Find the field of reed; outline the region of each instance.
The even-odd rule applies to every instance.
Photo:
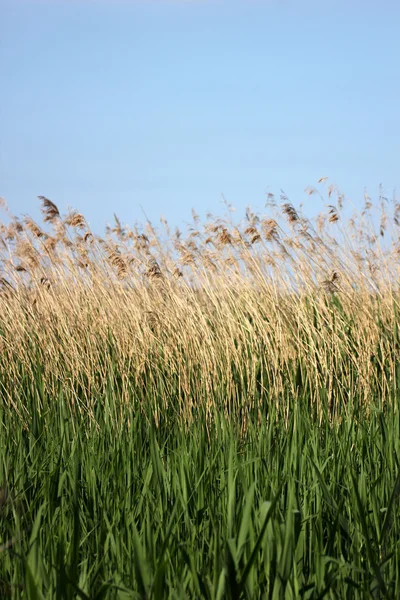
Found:
[[[129,228],[116,217],[101,237],[91,230],[85,217],[73,209],[63,216],[53,201],[39,196],[44,221],[40,225],[28,216],[14,217],[3,202],[4,218],[0,234],[0,597],[28,599],[172,598],[241,599],[400,599],[400,203],[380,193],[375,201],[365,193],[365,204],[358,213],[337,187],[321,179],[316,188],[308,188],[306,206],[295,207],[283,193],[279,199],[269,193],[262,215],[248,208],[241,221],[227,204],[225,217],[194,215],[182,230],[172,229],[163,217],[157,228],[148,220]],[[317,216],[307,218],[307,202]]]

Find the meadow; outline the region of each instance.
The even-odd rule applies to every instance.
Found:
[[[308,190],[308,203],[322,208],[317,217],[308,219],[306,207],[295,207],[288,198],[269,195],[262,215],[249,209],[239,222],[228,204],[225,217],[196,215],[182,230],[172,229],[163,217],[157,228],[147,220],[129,228],[116,217],[101,237],[91,230],[84,216],[73,209],[63,216],[53,201],[40,196],[43,223],[6,213],[0,232],[0,598],[43,599],[272,599],[400,599],[400,203],[381,194],[375,202],[365,193],[365,205],[357,213],[337,187],[323,179]]]

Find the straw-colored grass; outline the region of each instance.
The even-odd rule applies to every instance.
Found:
[[[294,400],[306,390],[311,406],[320,413],[321,389],[326,395],[333,414],[357,395],[366,406],[378,394],[383,405],[397,388],[395,349],[397,341],[399,261],[399,204],[380,197],[380,215],[373,217],[373,207],[367,195],[363,212],[346,220],[341,216],[345,209],[343,196],[331,185],[326,194],[329,203],[314,223],[302,215],[284,197],[280,207],[270,195],[265,216],[247,210],[245,221],[234,225],[229,215],[225,219],[209,216],[203,224],[195,213],[186,233],[170,231],[165,219],[159,232],[148,222],[132,229],[121,224],[118,217],[102,238],[92,232],[82,214],[74,211],[62,218],[56,204],[41,196],[44,226],[39,226],[30,217],[14,218],[1,228],[2,291],[0,295],[1,345],[0,371],[4,398],[12,405],[19,393],[21,370],[31,378],[40,363],[45,391],[52,395],[65,384],[75,392],[78,410],[92,410],[93,399],[106,388],[111,372],[119,375],[123,400],[131,402],[133,388],[138,407],[144,400],[143,381],[163,379],[163,400],[167,406],[172,398],[185,420],[190,420],[198,407],[207,404],[210,414],[215,405],[229,412],[240,406],[241,415],[251,409],[251,398],[257,396],[282,406],[288,385]],[[322,203],[315,189],[309,188],[310,200]]]

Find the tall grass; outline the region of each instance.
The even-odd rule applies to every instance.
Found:
[[[149,222],[130,230],[117,219],[102,238],[91,231],[84,216],[74,210],[63,217],[52,200],[41,197],[44,224],[38,225],[30,217],[12,218],[1,227],[0,360],[1,425],[0,448],[0,596],[26,598],[399,598],[400,535],[399,310],[400,204],[380,196],[377,208],[366,194],[364,211],[350,216],[343,194],[333,185],[326,188],[325,209],[313,222],[283,196],[279,203],[270,195],[263,216],[248,209],[243,222],[208,216],[204,222],[195,214],[186,232],[172,231],[163,219],[159,231]],[[309,188],[311,200],[325,201],[319,190]]]

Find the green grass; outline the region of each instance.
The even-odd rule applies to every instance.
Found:
[[[148,404],[136,402],[139,391],[132,386],[131,402],[122,401],[117,377],[110,378],[108,389],[92,403],[92,414],[80,409],[78,397],[60,386],[58,397],[47,397],[38,369],[35,382],[24,379],[16,399],[30,416],[25,426],[11,405],[1,408],[0,479],[4,484],[0,513],[0,597],[37,599],[48,598],[149,598],[270,599],[400,598],[400,425],[398,396],[390,403],[364,407],[355,396],[336,410],[335,420],[321,393],[322,416],[316,419],[306,391],[293,400],[288,389],[286,398],[281,398],[282,410],[261,391],[243,425],[239,409],[231,413],[214,408],[212,418],[201,408],[191,423],[184,424],[178,410],[162,414],[162,389],[147,389]],[[286,376],[299,378],[300,363]]]
[[[26,216],[0,228],[0,599],[42,600],[103,599],[312,600],[400,600],[400,392],[399,265],[400,203],[379,197],[381,217],[377,232],[369,199],[360,215],[343,222],[343,195],[330,184],[325,212],[318,216],[316,227],[283,198],[280,210],[272,200],[264,216],[247,211],[244,221],[209,217],[202,223],[195,214],[186,234],[171,231],[164,219],[161,235],[149,222],[133,230],[116,220],[102,238],[92,233],[83,215],[73,212],[63,217],[54,203],[42,196],[43,229]]]

